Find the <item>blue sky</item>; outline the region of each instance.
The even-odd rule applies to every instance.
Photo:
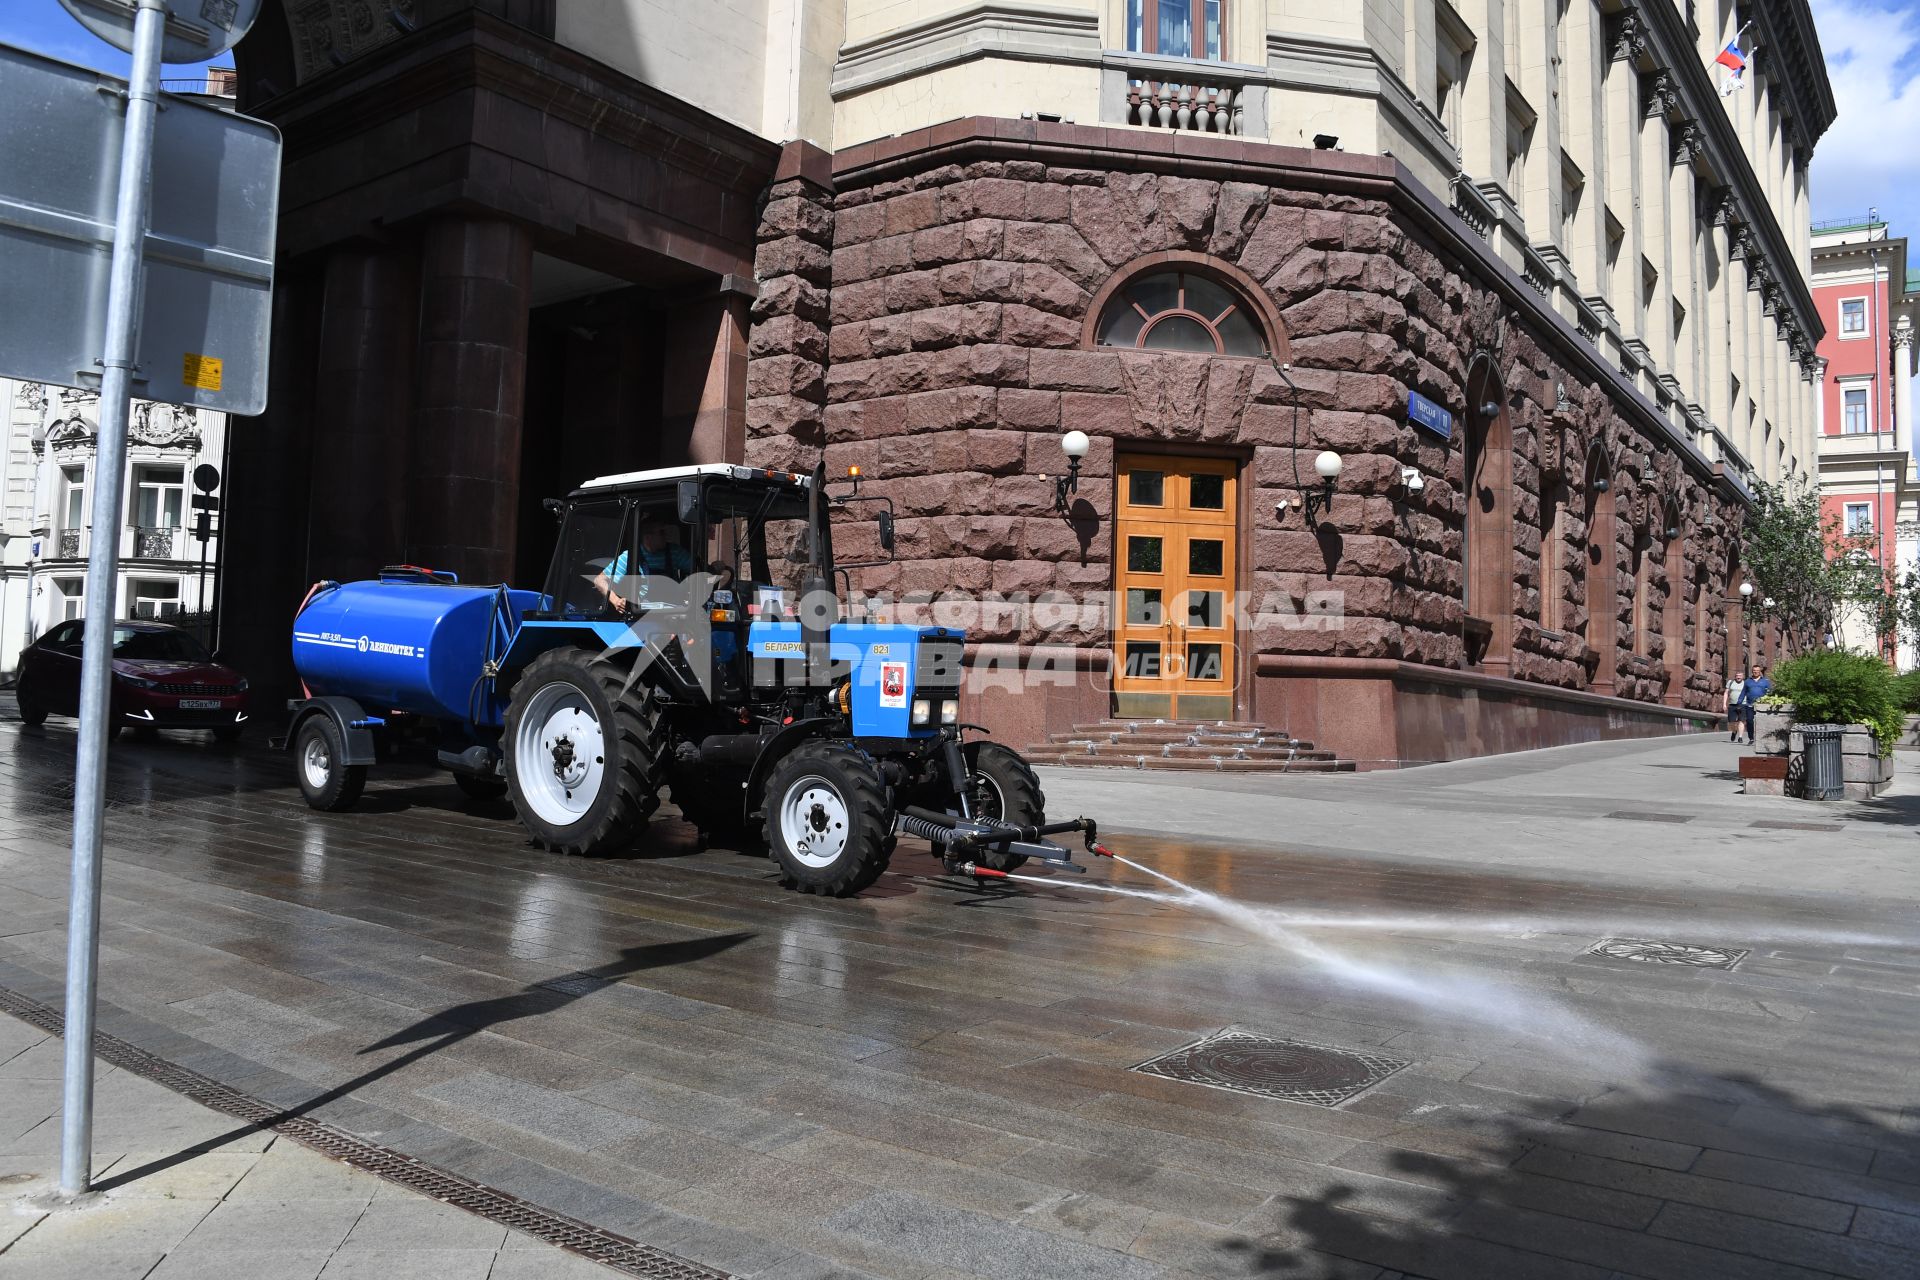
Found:
[[[0,40],[69,62],[81,64],[121,76],[129,75],[131,58],[88,32],[55,0],[0,0]],[[206,63],[188,65],[165,64],[163,78],[191,79]],[[233,66],[230,52],[211,61],[214,65]]]
[[[1811,202],[1814,220],[1862,215],[1875,206],[1898,234],[1920,232],[1920,36],[1920,0],[1810,0],[1841,115],[1816,148]],[[80,27],[55,0],[0,0],[0,40],[118,74],[126,74],[129,59]],[[169,66],[164,73],[169,78],[190,78],[197,68]],[[214,61],[231,66],[231,54]]]
[[[1815,149],[1811,205],[1815,221],[1863,214],[1876,206],[1895,234],[1920,234],[1920,109],[1920,0],[1812,0],[1813,11],[1840,116]]]

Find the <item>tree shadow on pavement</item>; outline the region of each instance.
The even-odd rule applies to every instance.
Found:
[[[228,1143],[310,1113],[491,1028],[522,1019],[547,1015],[645,970],[695,962],[720,954],[755,937],[750,931],[625,948],[616,960],[528,985],[511,995],[464,1003],[423,1018],[358,1051],[360,1056],[412,1044],[418,1046],[360,1075],[259,1122],[246,1125],[101,1181],[94,1189],[107,1192],[185,1162]]]
[[[1747,1075],[1667,1071],[1664,1086],[1613,1090],[1580,1104],[1534,1101],[1526,1111],[1488,1121],[1483,1108],[1464,1108],[1452,1133],[1433,1134],[1453,1107],[1423,1108],[1418,1124],[1338,1157],[1355,1168],[1350,1181],[1328,1167],[1330,1183],[1311,1195],[1277,1195],[1216,1245],[1221,1274],[1270,1277],[1374,1276],[1374,1269],[1437,1280],[1632,1276],[1920,1276],[1920,1134],[1911,1110],[1813,1102]],[[1433,1146],[1429,1152],[1391,1145],[1396,1139]]]

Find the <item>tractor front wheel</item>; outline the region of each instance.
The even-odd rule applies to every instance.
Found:
[[[995,742],[973,741],[962,747],[969,774],[966,790],[970,807],[975,817],[997,819],[1021,825],[1038,825],[1044,822],[1044,796],[1037,777],[1030,765],[1016,752]],[[1026,856],[996,851],[982,855],[976,860],[991,869],[1006,871],[1015,870],[1027,861]]]
[[[595,855],[630,847],[656,809],[669,751],[667,727],[658,694],[623,667],[576,648],[549,650],[533,662],[517,682],[504,724],[508,793],[518,815],[537,843],[551,851]]]
[[[848,897],[871,885],[886,868],[892,847],[892,819],[884,780],[867,754],[843,743],[808,741],[799,745],[773,768],[766,787],[766,829],[771,853],[781,869],[783,886],[804,892],[836,897]]]

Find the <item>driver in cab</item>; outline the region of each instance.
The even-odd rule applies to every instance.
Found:
[[[636,601],[647,599],[649,577],[666,577],[678,582],[684,580],[693,569],[692,555],[678,542],[678,525],[662,518],[642,516],[638,552],[631,562],[625,549],[594,579],[594,586],[617,614],[626,615]],[[621,593],[622,586],[630,588],[631,595]],[[630,563],[634,579],[629,582]]]

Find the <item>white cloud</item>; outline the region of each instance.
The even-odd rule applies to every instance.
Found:
[[[1839,110],[1835,122],[1815,148],[1810,196],[1815,219],[1864,215],[1869,207],[1878,207],[1883,216],[1896,223],[1895,233],[1920,231],[1920,182],[1920,47],[1920,12],[1910,0],[1895,4],[1870,0],[1812,0],[1812,9]]]

